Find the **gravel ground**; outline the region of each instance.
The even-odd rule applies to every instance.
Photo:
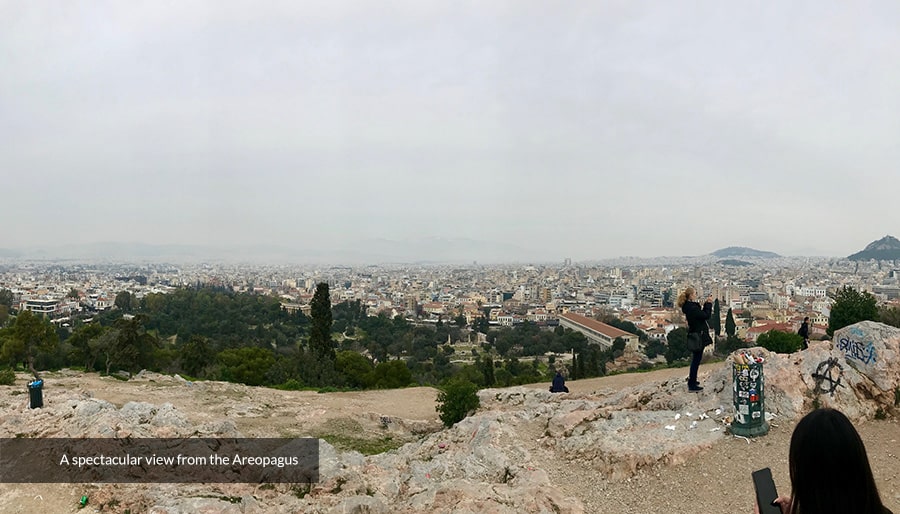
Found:
[[[664,513],[668,514],[691,513],[752,513],[755,496],[750,472],[770,466],[779,493],[789,494],[788,449],[795,422],[774,418],[768,435],[750,439],[729,437],[682,465],[645,468],[629,480],[612,482],[581,463],[571,461],[561,462],[552,455],[541,455],[542,450],[533,445],[529,448],[546,460],[545,466],[553,483],[569,494],[582,500],[588,513]],[[857,427],[866,446],[882,499],[893,512],[900,513],[900,423],[894,419],[861,423]],[[566,383],[573,392],[586,392],[602,388],[618,388],[631,386],[644,380],[663,380],[685,374],[685,369],[668,369],[646,374],[628,374]],[[703,364],[699,378],[703,380],[703,372],[721,364]]]

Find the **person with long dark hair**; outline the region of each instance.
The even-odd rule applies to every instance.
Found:
[[[893,514],[882,504],[862,439],[848,418],[842,412],[824,407],[808,414],[798,423],[792,435],[789,453],[789,464],[791,484],[791,496],[780,496],[776,501],[784,514]]]
[[[675,304],[682,309],[688,324],[688,335],[695,334],[700,335],[704,346],[710,339],[708,322],[712,313],[712,295],[708,296],[702,308],[696,300],[696,290],[692,287],[688,287],[679,294]],[[703,390],[697,379],[697,375],[703,352],[703,346],[698,350],[692,350],[692,357],[688,381],[688,390],[694,392],[698,392]]]

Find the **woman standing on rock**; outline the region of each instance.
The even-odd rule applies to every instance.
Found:
[[[688,338],[694,337],[699,337],[700,345],[699,349],[691,349],[692,353],[688,383],[688,391],[697,392],[703,390],[697,379],[698,368],[702,358],[703,348],[710,338],[707,320],[711,318],[712,308],[712,295],[708,296],[702,308],[696,300],[696,290],[692,287],[687,287],[677,298],[676,305],[680,307],[686,318],[688,325]]]

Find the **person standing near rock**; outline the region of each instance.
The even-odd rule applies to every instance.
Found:
[[[780,496],[773,502],[778,504],[783,514],[893,514],[882,502],[872,472],[863,441],[849,419],[842,412],[828,408],[821,408],[813,411],[802,418],[795,428],[791,438],[789,454],[789,468],[791,483],[791,496]],[[759,506],[756,504],[754,513],[759,514]]]
[[[809,345],[809,317],[805,317],[798,331],[798,335],[803,336],[803,344],[802,349],[807,349]]]
[[[702,308],[696,300],[696,290],[692,287],[688,287],[678,295],[676,304],[684,313],[688,326],[688,335],[695,334],[700,335],[701,347],[697,350],[692,350],[692,357],[688,381],[688,389],[692,392],[698,392],[703,390],[697,379],[697,375],[703,352],[703,348],[711,339],[709,335],[709,327],[707,321],[711,318],[713,301],[712,295],[708,296]]]

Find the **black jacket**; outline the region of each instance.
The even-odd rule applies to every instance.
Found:
[[[565,380],[563,376],[558,372],[553,379],[552,384],[550,388],[550,392],[569,392],[568,388],[565,385]]]
[[[802,323],[800,328],[798,332],[798,334],[804,338],[809,338],[809,328],[808,323],[803,322],[805,323]]]
[[[711,317],[712,309],[712,302],[705,303],[702,308],[698,302],[687,301],[682,307],[682,311],[687,319],[689,333],[701,333],[710,331],[707,322]]]

